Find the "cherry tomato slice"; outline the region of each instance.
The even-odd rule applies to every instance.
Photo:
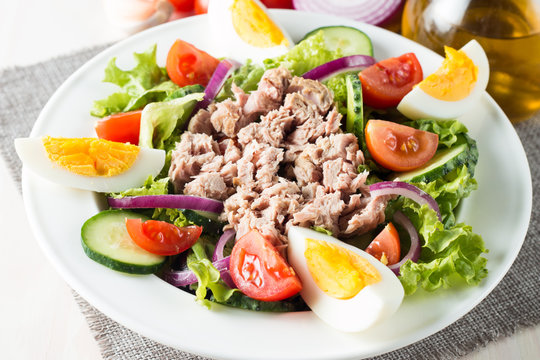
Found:
[[[196,14],[198,14],[198,15],[207,13],[208,9],[208,4],[209,0],[195,0],[194,9]]]
[[[269,240],[264,237],[256,230],[252,230],[237,241],[232,250],[230,261],[230,272],[234,283],[244,294],[252,298],[263,301],[276,301],[285,299],[299,292],[302,288],[301,282],[293,270],[279,253]]]
[[[369,120],[365,129],[365,136],[367,148],[375,161],[382,166],[393,171],[408,171],[420,167],[430,160],[436,152],[438,145],[438,135],[433,133],[388,121],[378,120]]]
[[[381,260],[383,253],[387,260],[387,265],[392,265],[400,261],[400,243],[399,234],[394,226],[390,221],[386,226],[376,237],[370,244],[365,251],[379,260]]]
[[[176,40],[169,51],[166,62],[166,66],[167,72],[172,81],[181,87],[189,85],[199,84],[203,86],[207,85],[219,62],[219,60],[190,44],[181,40]]]
[[[137,146],[139,141],[140,123],[142,110],[138,110],[129,112],[114,114],[97,121],[95,125],[95,130],[98,138],[117,142],[130,143]]]
[[[361,81],[363,98],[364,103],[375,108],[385,108],[397,106],[403,97],[412,90],[413,86],[423,80],[423,74],[421,66],[414,53],[407,53],[398,57],[383,60],[365,69],[358,74]]]
[[[130,236],[135,243],[146,251],[159,255],[168,256],[178,254],[190,248],[195,243],[202,233],[202,227],[196,226],[178,227],[172,224],[163,221],[149,220],[143,223],[141,219],[126,219],[126,227]]]
[[[196,0],[168,0],[175,8],[178,11],[184,12],[191,11],[194,9],[194,1]]]

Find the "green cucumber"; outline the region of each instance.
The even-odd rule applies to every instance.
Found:
[[[162,266],[166,259],[164,256],[156,255],[145,250],[138,246],[131,238],[127,231],[125,223],[126,218],[141,219],[145,221],[150,219],[138,213],[122,210],[106,210],[97,214],[86,221],[82,227],[81,232],[81,236],[83,249],[89,258],[114,270],[131,274],[151,274],[156,272]]]
[[[373,56],[373,47],[370,38],[363,32],[354,27],[344,26],[326,26],[324,27],[320,27],[306,34],[302,40],[303,40],[311,36],[320,31],[323,31],[323,33],[327,49],[331,51],[341,50],[343,56],[356,55],[366,55]]]
[[[347,101],[346,131],[352,133],[357,136],[360,146],[365,150],[364,127],[363,105],[362,88],[362,84],[357,74],[348,74],[346,77]]]
[[[460,134],[455,144],[451,147],[446,149],[438,150],[430,161],[420,168],[406,172],[394,173],[390,180],[400,179],[398,180],[413,183],[424,182],[431,182],[449,173],[455,169],[467,164],[468,171],[474,176],[474,171],[478,158],[478,152],[476,142],[471,138],[465,134]]]
[[[221,233],[223,228],[224,224],[218,220],[218,214],[203,211],[187,210],[182,210],[182,211],[187,220],[199,226],[203,226],[203,231],[208,234],[214,234]]]

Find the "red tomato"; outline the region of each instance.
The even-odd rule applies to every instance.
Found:
[[[413,53],[407,53],[398,57],[383,60],[365,69],[358,74],[362,84],[363,99],[364,103],[375,108],[385,108],[397,106],[403,97],[412,90],[413,86],[423,80],[423,74],[421,66],[416,57]]]
[[[261,1],[266,7],[271,8],[278,8],[293,9],[293,7],[292,0],[261,0]]]
[[[194,1],[196,0],[168,0],[178,11],[185,12],[190,11],[194,9]]]
[[[117,142],[130,143],[134,145],[138,145],[139,137],[141,116],[142,110],[128,112],[115,114],[96,121],[95,130],[98,138]]]
[[[181,40],[176,40],[169,52],[167,57],[166,66],[167,72],[172,81],[181,87],[189,85],[199,84],[203,86],[207,85],[219,62],[219,60],[190,44]]]
[[[194,9],[196,14],[203,14],[207,13],[208,9],[208,4],[209,0],[195,0]]]
[[[237,241],[233,248],[230,259],[230,271],[232,279],[238,288],[246,295],[252,298],[263,301],[276,301],[285,299],[299,292],[302,287],[301,283],[294,271],[271,243],[256,230],[252,230]]]
[[[420,167],[430,160],[436,152],[438,145],[438,135],[430,132],[420,130],[407,126],[388,121],[378,120],[369,120],[365,129],[365,136],[367,148],[375,161],[382,166],[393,171],[408,171]]]
[[[365,251],[379,260],[381,260],[382,255],[384,254],[388,262],[386,265],[392,265],[400,261],[400,242],[399,235],[396,229],[392,223],[388,223],[385,227],[370,244]]]
[[[178,227],[172,224],[163,221],[149,220],[143,223],[141,219],[126,219],[126,228],[132,240],[139,246],[149,252],[159,255],[167,256],[178,254],[190,248],[198,239],[202,232],[202,227],[196,226]]]

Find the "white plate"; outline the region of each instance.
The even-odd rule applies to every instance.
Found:
[[[90,260],[83,252],[80,242],[80,226],[100,209],[94,193],[60,187],[37,178],[25,171],[23,175],[23,187],[25,204],[34,233],[47,256],[71,287],[106,315],[140,334],[167,345],[190,352],[223,359],[356,359],[383,353],[413,343],[446,327],[468,312],[486,296],[502,278],[516,257],[524,239],[530,218],[532,193],[530,172],[523,148],[511,124],[496,103],[486,94],[472,113],[463,118],[472,136],[478,140],[480,158],[477,173],[479,189],[463,202],[459,219],[473,226],[474,231],[482,235],[490,251],[487,255],[489,275],[480,285],[427,294],[420,292],[407,298],[395,316],[365,333],[345,334],[328,327],[311,312],[285,313],[259,313],[217,306],[211,311],[195,303],[193,296],[171,286],[154,276],[129,276],[113,271]],[[100,99],[114,91],[114,87],[101,83],[106,65],[111,57],[116,56],[120,66],[132,66],[132,52],[140,52],[158,42],[158,61],[163,64],[168,49],[176,38],[182,38],[213,54],[211,39],[205,37],[207,26],[205,16],[198,16],[156,27],[121,42],[102,52],[78,70],[60,87],[44,108],[35,125],[31,135],[76,136],[92,136],[94,120],[89,114],[93,100]],[[379,28],[331,16],[276,10],[274,14],[297,41],[307,32],[319,26],[336,24],[356,26],[366,32],[373,40],[376,59],[382,59],[408,52],[415,52],[427,74],[435,69],[440,56],[411,41]]]

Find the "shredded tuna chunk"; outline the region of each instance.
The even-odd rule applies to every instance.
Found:
[[[278,248],[287,243],[287,231],[293,224],[307,227],[320,226],[332,231],[335,236],[351,236],[369,231],[384,221],[384,213],[389,197],[371,197],[366,182],[368,172],[358,173],[358,168],[365,160],[355,135],[341,132],[342,117],[334,105],[332,93],[320,82],[292,76],[284,67],[266,71],[256,90],[249,95],[233,84],[232,89],[235,99],[229,99],[200,111],[194,116],[172,155],[170,176],[177,192],[223,200],[225,207],[220,219],[228,222],[226,228],[235,228],[238,238],[254,228],[271,239]]]

